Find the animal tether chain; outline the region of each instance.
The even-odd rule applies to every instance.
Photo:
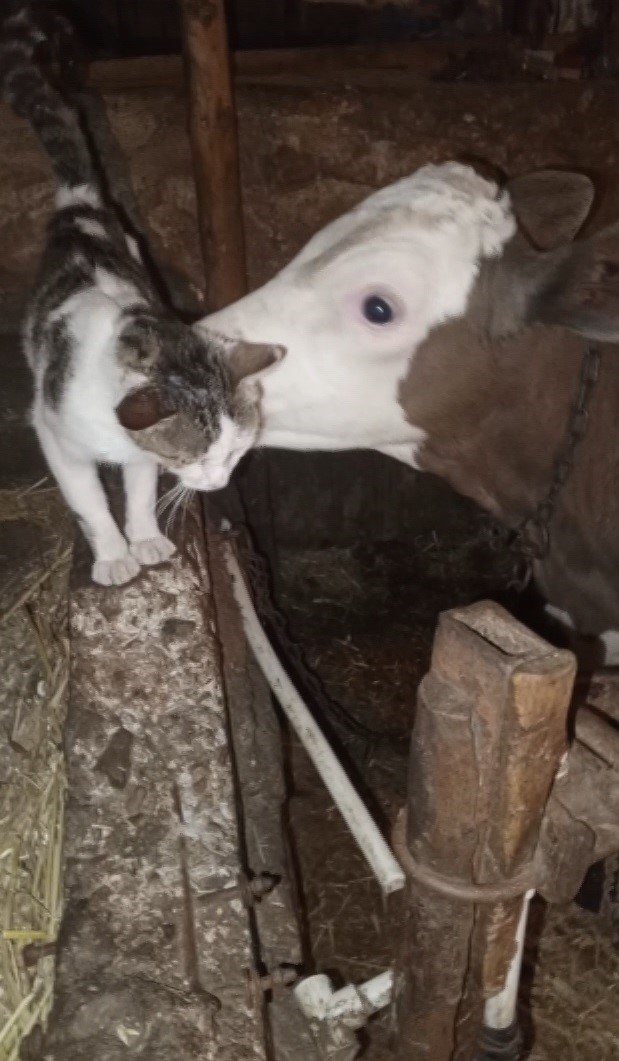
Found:
[[[496,548],[506,547],[517,555],[525,565],[526,575],[518,581],[524,584],[530,579],[532,561],[545,559],[548,555],[551,543],[551,527],[556,511],[558,500],[574,468],[576,452],[588,428],[591,398],[599,375],[601,352],[597,345],[588,345],[582,359],[577,393],[573,404],[565,435],[555,461],[551,482],[546,493],[531,515],[527,516],[514,529],[496,525],[491,535]]]

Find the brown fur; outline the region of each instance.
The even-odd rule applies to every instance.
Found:
[[[400,388],[400,400],[409,421],[428,434],[417,460],[421,467],[438,475],[511,527],[533,514],[552,481],[556,459],[569,426],[586,344],[596,341],[603,351],[600,375],[590,402],[588,429],[575,454],[575,462],[552,521],[550,553],[534,567],[538,586],[552,604],[568,613],[578,631],[591,636],[619,627],[619,350],[619,224],[612,225],[593,236],[571,244],[587,217],[594,197],[591,182],[581,175],[548,170],[518,178],[508,185],[520,229],[499,259],[483,262],[464,317],[438,327],[417,350]]]
[[[488,333],[489,320],[497,318],[496,283],[488,274],[491,265],[481,274],[465,317],[437,328],[417,351],[399,394],[408,419],[429,434],[418,459],[421,467],[447,480],[451,485],[512,526],[531,513],[549,486],[556,455],[563,439],[576,393],[585,340],[563,328],[523,324],[503,339]],[[609,349],[603,356],[600,377],[591,400],[589,429],[577,452],[575,467],[561,498],[553,524],[550,555],[537,572],[539,584],[552,603],[568,612],[583,633],[595,634],[619,625],[619,435],[616,428],[619,409],[619,358]]]

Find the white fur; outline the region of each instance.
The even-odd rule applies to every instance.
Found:
[[[210,447],[201,460],[185,467],[182,474],[183,484],[189,488],[202,491],[210,491],[222,489],[227,485],[233,470],[255,441],[256,431],[254,427],[240,428],[229,416],[225,415],[221,418],[221,434]]]
[[[106,230],[104,226],[98,222],[88,219],[77,220],[76,227],[85,234],[97,238],[109,238]]]
[[[52,408],[43,398],[43,362],[35,378],[35,400],[32,413],[32,421],[48,463],[68,504],[76,514],[93,553],[92,579],[104,585],[121,584],[136,576],[145,558],[142,540],[161,539],[154,515],[158,469],[155,461],[137,447],[117,421],[114,409],[133,381],[123,375],[113,356],[119,326],[120,306],[100,291],[92,289],[71,296],[55,315],[67,318],[78,355],[74,359],[72,375],[58,408]],[[124,464],[127,507],[125,537],[121,533],[112,516],[97,470],[99,463]],[[175,548],[163,538],[160,559],[166,559]]]
[[[205,319],[207,324],[228,335],[253,341],[279,343],[288,349],[284,361],[264,378],[260,444],[298,449],[375,448],[413,465],[425,433],[407,422],[398,400],[398,389],[416,349],[436,324],[463,313],[482,258],[497,255],[516,229],[508,198],[468,167],[450,163],[443,166],[428,166],[370,197],[349,213],[328,226],[270,283],[234,305]],[[370,325],[360,312],[365,296],[377,293],[398,307],[395,321],[385,326]]]
[[[132,283],[98,266],[95,270],[95,277],[96,289],[121,308],[125,309],[138,303],[143,303],[144,299],[140,296]]]
[[[83,184],[70,187],[64,185],[59,187],[56,192],[56,206],[58,210],[75,206],[89,206],[93,208],[99,208],[101,205],[101,200],[97,189],[88,184]]]
[[[35,398],[31,418],[50,468],[70,506],[76,514],[93,553],[92,579],[104,585],[122,584],[137,575],[141,565],[162,563],[174,553],[174,545],[160,533],[156,518],[158,466],[155,456],[141,450],[119,423],[114,410],[125,395],[145,378],[122,369],[114,356],[124,307],[139,301],[135,288],[104,270],[97,270],[97,287],[71,295],[53,316],[67,322],[74,344],[72,371],[58,408],[45,401],[43,389],[45,361],[32,350],[26,351],[35,373]],[[257,426],[240,429],[229,417],[224,417],[221,435],[200,460],[184,468],[166,467],[177,474],[185,487],[204,490],[224,487],[237,461],[255,440]],[[124,536],[112,518],[97,469],[98,464],[122,465],[126,502]]]
[[[130,254],[136,261],[141,262],[141,255],[138,243],[132,236],[126,235],[125,238],[126,244]]]

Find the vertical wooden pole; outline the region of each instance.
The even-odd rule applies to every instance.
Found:
[[[235,301],[247,292],[247,281],[236,119],[228,44],[224,0],[180,0],[183,21],[184,43],[188,74],[189,122],[197,197],[200,234],[206,281],[206,304],[209,311],[216,311]],[[272,575],[276,574],[275,559],[276,549],[270,493],[269,457],[266,452],[255,452],[250,455],[239,489],[235,482],[226,489],[219,503],[219,509],[235,522],[245,516],[260,550],[270,559]]]
[[[497,606],[486,602],[443,614],[439,623],[430,671],[421,684],[411,747],[406,835],[399,837],[411,857],[407,899],[407,923],[396,983],[400,1034],[398,1057],[403,1061],[469,1061],[475,1056],[485,1000],[501,991],[514,950],[514,941],[526,885],[526,868],[533,856],[549,792],[566,744],[566,718],[576,666],[571,653],[554,650]],[[501,901],[464,900],[437,888],[438,884],[495,886],[512,893]]]
[[[224,4],[223,0],[181,0],[185,50],[188,73],[190,135],[193,154],[199,215],[200,236],[206,276],[206,302],[210,312],[220,309],[246,294],[247,283],[238,154],[236,117],[233,96]]]

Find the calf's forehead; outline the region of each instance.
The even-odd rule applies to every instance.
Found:
[[[496,184],[481,177],[470,167],[454,163],[429,165],[373,194],[352,210],[327,226],[313,237],[290,265],[307,279],[354,248],[370,247],[381,236],[388,238],[397,235],[400,240],[413,239],[422,233],[427,240],[434,234],[440,243],[450,238],[454,244],[465,243],[468,250],[478,257],[490,257],[499,254],[516,227],[508,193],[499,192]]]

